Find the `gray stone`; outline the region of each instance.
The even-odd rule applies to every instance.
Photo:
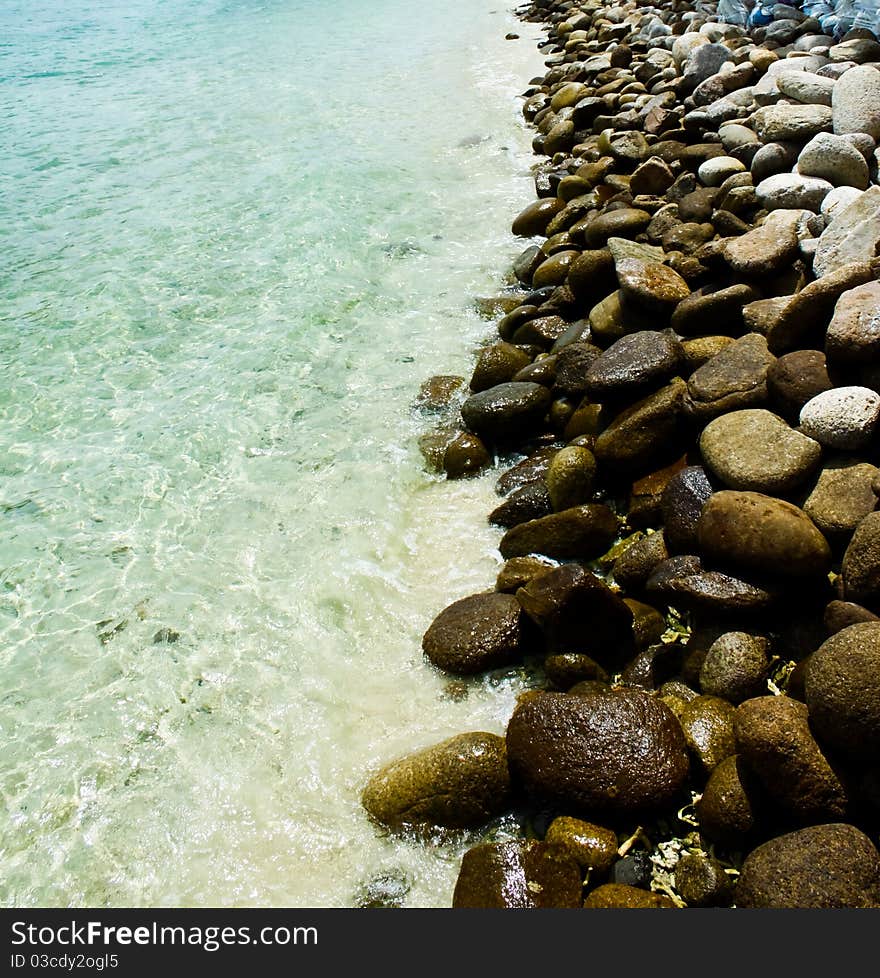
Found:
[[[854,186],[839,186],[834,188],[823,200],[820,210],[821,215],[826,219],[826,224],[831,221],[839,210],[846,207],[853,202],[860,196],[862,191]]]
[[[835,212],[833,219],[821,236],[814,262],[814,270],[817,277],[826,275],[851,263],[871,259],[877,255],[880,244],[880,187],[873,186],[862,194],[848,206],[842,207]]]
[[[800,71],[782,73],[776,75],[776,82],[779,89],[783,94],[799,102],[809,104],[819,104],[828,106],[832,104],[832,91],[836,82],[832,79],[808,72]]]
[[[832,130],[832,109],[826,105],[780,104],[760,108],[751,119],[759,138],[764,142],[787,141],[804,142],[820,132]]]
[[[880,138],[880,73],[872,67],[860,66],[847,71],[835,84],[832,97],[833,129],[836,134],[864,132],[876,139]]]
[[[800,174],[824,179],[836,186],[845,185],[854,187],[861,190],[867,189],[869,182],[868,166],[863,156],[855,146],[845,137],[827,133],[819,133],[803,149],[798,159],[797,169]]]
[[[698,167],[698,177],[703,184],[708,187],[718,187],[730,176],[745,171],[746,167],[741,161],[731,157],[722,156],[707,160]]]
[[[865,447],[871,441],[880,419],[880,395],[868,388],[855,386],[834,388],[818,394],[805,404],[800,413],[800,430],[826,447],[850,451]]]
[[[824,198],[833,188],[831,183],[826,180],[793,173],[778,173],[761,181],[754,190],[762,206],[768,210],[781,208],[790,209],[805,209],[818,212]]]
[[[866,363],[871,364],[880,361],[880,281],[871,281],[857,286],[842,294],[837,301],[826,335],[826,352],[830,363],[841,366],[858,366]]]

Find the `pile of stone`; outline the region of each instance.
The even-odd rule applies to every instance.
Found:
[[[513,265],[517,286],[488,305],[498,313],[497,339],[479,352],[472,379],[437,377],[426,383],[420,405],[441,413],[441,424],[422,441],[426,459],[453,479],[474,474],[502,459],[516,460],[497,481],[503,565],[493,590],[463,598],[442,611],[424,635],[423,652],[440,670],[466,677],[536,659],[545,682],[522,695],[504,736],[470,732],[394,763],[371,779],[362,798],[368,813],[387,826],[475,830],[515,810],[532,837],[477,844],[463,856],[455,906],[560,907],[880,907],[880,596],[880,185],[880,41],[864,30],[835,41],[793,6],[777,6],[771,24],[751,31],[713,21],[709,4],[537,0],[523,16],[549,25],[547,72],[525,92],[524,115],[534,128],[536,199],[513,222],[514,233],[532,241]]]

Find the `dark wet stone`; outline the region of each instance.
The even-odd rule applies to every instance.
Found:
[[[633,813],[659,809],[673,802],[686,781],[689,767],[683,734],[675,716],[661,701],[636,689],[611,689],[580,695],[546,693],[526,701],[515,710],[507,729],[508,754],[512,777],[533,797],[575,812]]]
[[[706,293],[694,292],[677,306],[671,320],[672,327],[675,332],[686,337],[723,334],[737,335],[743,331],[742,307],[746,304],[761,297],[750,285],[738,284],[726,288]]]
[[[635,480],[632,484],[628,500],[627,521],[630,526],[637,529],[659,526],[663,523],[662,506],[662,496],[671,479],[684,468],[687,457],[683,455],[670,464],[665,466]]]
[[[745,860],[735,891],[736,906],[744,908],[783,908],[806,909],[845,908],[880,908],[880,855],[868,836],[852,825],[841,822],[809,827],[774,838],[755,849]]]
[[[732,882],[721,863],[715,858],[703,852],[695,851],[684,854],[676,865],[674,872],[675,890],[688,907],[700,908],[729,906],[732,900],[733,888]]]
[[[425,633],[422,643],[423,651],[432,663],[442,669],[461,675],[470,674],[508,664],[518,659],[525,651],[524,617],[519,604],[512,595],[492,592],[468,596],[453,603],[439,614]]]
[[[875,622],[880,621],[880,617],[862,606],[852,602],[837,600],[833,600],[827,604],[823,618],[824,625],[828,634],[832,635],[854,624],[865,622]]]
[[[509,343],[498,343],[480,350],[470,382],[470,390],[475,393],[482,391],[511,380],[519,370],[531,363],[531,359],[521,348]]]
[[[737,750],[757,776],[767,794],[777,806],[802,824],[808,824],[844,818],[850,806],[846,789],[810,730],[807,706],[788,697],[768,695],[747,700],[737,708],[734,723]]]
[[[775,602],[775,595],[762,587],[721,572],[704,570],[698,557],[683,555],[671,558],[656,567],[646,586],[648,593],[657,595],[678,609],[713,615],[723,615],[753,614],[767,610]]]
[[[611,883],[647,889],[650,885],[653,867],[649,853],[642,849],[635,849],[616,861],[612,867],[609,880]]]
[[[545,480],[553,510],[558,512],[589,501],[595,481],[597,467],[595,457],[588,448],[581,446],[565,446],[552,458]]]
[[[665,193],[674,182],[675,176],[667,163],[657,157],[650,157],[638,166],[631,176],[630,183],[630,190],[635,195],[659,196]]]
[[[463,377],[446,375],[431,377],[422,384],[415,404],[417,408],[426,411],[441,411],[449,407],[465,390],[466,381]]]
[[[583,397],[587,391],[587,374],[590,367],[593,363],[602,353],[602,349],[588,342],[576,342],[560,350],[556,358],[556,374],[554,384],[554,392],[569,397]]]
[[[512,383],[498,385],[469,397],[462,406],[461,413],[466,425],[478,435],[490,441],[506,441],[538,429],[544,420],[552,399],[548,389],[538,384]]]
[[[610,251],[606,248],[586,250],[573,262],[569,269],[567,283],[579,300],[585,304],[595,303],[617,289],[614,274],[614,262]]]
[[[488,521],[494,525],[509,528],[548,515],[552,510],[549,493],[543,481],[534,481],[509,494],[502,503],[489,514]]]
[[[585,233],[585,240],[588,247],[592,249],[599,249],[606,245],[608,238],[613,237],[633,238],[647,227],[651,220],[652,214],[636,208],[621,208],[603,212],[588,223]]]
[[[453,908],[531,909],[536,908],[575,908],[581,905],[581,871],[578,865],[563,849],[542,842],[517,840],[509,842],[478,845],[465,853],[453,895]]]
[[[753,838],[762,825],[766,804],[763,791],[755,775],[740,756],[734,755],[721,761],[713,770],[696,805],[696,813],[701,831],[711,842],[736,849],[740,848]]]
[[[547,657],[544,662],[544,670],[548,679],[557,690],[567,691],[577,684],[586,681],[604,683],[608,683],[610,678],[607,672],[591,657],[583,653],[567,652],[554,654]]]
[[[589,396],[600,402],[615,398],[643,396],[647,391],[660,387],[675,375],[681,359],[680,344],[670,332],[641,331],[623,337],[616,341],[591,364],[586,374],[586,391]]]
[[[830,567],[831,555],[827,542],[802,510],[788,502],[757,493],[725,490],[714,494],[704,507],[698,526],[698,538],[702,552],[721,566],[747,573],[771,576],[800,578],[825,574]]]
[[[676,905],[672,899],[665,895],[647,890],[618,883],[609,883],[598,887],[587,895],[583,905],[587,909],[675,909]]]
[[[727,632],[719,637],[709,648],[700,670],[700,686],[703,692],[712,696],[722,698],[733,705],[768,692],[766,682],[769,671],[768,642],[763,636],[740,632]]]
[[[551,314],[549,315],[540,315],[529,319],[516,328],[511,338],[515,344],[533,345],[545,351],[549,350],[553,344],[568,328],[568,322],[559,315]]]
[[[529,456],[506,471],[498,480],[496,484],[496,491],[501,495],[506,495],[534,481],[543,479],[548,469],[553,456],[558,449],[549,448],[540,450]]]
[[[776,358],[768,352],[766,339],[758,334],[750,333],[725,346],[720,352],[692,374],[688,382],[688,391],[694,415],[701,420],[709,420],[725,412],[762,406],[768,399],[767,375]]]
[[[503,811],[507,806],[510,790],[505,740],[491,733],[477,732],[459,735],[391,763],[372,776],[362,794],[362,805],[374,819],[393,828],[424,824],[452,828],[477,827]]]
[[[634,541],[618,558],[613,565],[612,576],[616,582],[627,591],[638,591],[644,587],[658,565],[670,557],[665,543],[664,532],[660,531],[648,535]]]
[[[812,728],[821,742],[852,757],[876,759],[880,750],[880,622],[865,622],[849,626],[826,640],[807,660],[805,679],[805,696]]]
[[[662,495],[661,506],[664,529],[664,539],[669,552],[673,554],[693,553],[697,546],[697,526],[703,507],[714,491],[702,466],[688,466],[672,476]]]
[[[672,269],[658,261],[648,261],[637,258],[626,258],[616,263],[616,271],[620,288],[626,300],[647,310],[661,313],[670,312],[683,299],[689,295],[691,290],[685,280]]]
[[[619,684],[626,687],[632,687],[652,691],[657,689],[680,670],[681,662],[681,648],[676,644],[664,644],[659,642],[648,648],[644,648],[628,662],[620,675]]]
[[[459,479],[474,475],[491,463],[491,458],[484,444],[478,437],[464,431],[451,440],[446,447],[443,457],[443,468],[449,479]]]
[[[514,262],[512,268],[514,274],[519,281],[524,284],[530,285],[535,271],[542,262],[545,256],[538,245],[532,245],[521,253]]]
[[[588,870],[600,874],[607,873],[617,857],[618,844],[616,833],[607,828],[569,816],[559,816],[552,821],[545,835],[545,842],[560,848],[584,870]]]
[[[767,373],[767,387],[771,402],[781,415],[796,424],[802,407],[815,396],[834,387],[827,373],[825,353],[819,350],[797,350],[780,357],[771,364]]]
[[[526,207],[515,219],[512,226],[512,231],[514,235],[525,237],[544,235],[548,226],[557,213],[565,206],[565,202],[555,197],[548,198],[540,198]]]
[[[861,604],[873,611],[880,611],[880,513],[872,512],[862,519],[857,526],[845,553],[842,564],[843,596],[846,600]]]
[[[629,597],[623,600],[633,613],[633,630],[635,638],[636,647],[645,650],[659,642],[666,629],[666,621],[663,615],[653,606]]]
[[[593,559],[606,551],[616,536],[618,527],[617,519],[609,508],[600,504],[586,504],[519,525],[507,531],[499,545],[502,556],[506,558],[531,554],[539,554],[561,560],[572,558]]]

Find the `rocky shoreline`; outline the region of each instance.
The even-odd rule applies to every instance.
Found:
[[[535,201],[513,220],[513,233],[531,241],[513,265],[510,289],[482,305],[496,321],[496,335],[478,352],[472,378],[432,377],[421,390],[419,409],[437,421],[421,443],[427,463],[451,478],[464,478],[506,461],[490,522],[503,528],[501,569],[493,589],[456,601],[439,614],[423,637],[423,652],[436,667],[457,678],[533,663],[539,685],[521,695],[504,737],[471,731],[394,762],[369,778],[361,801],[375,822],[395,832],[484,833],[463,859],[452,904],[457,907],[880,907],[880,469],[880,150],[880,42],[860,29],[835,40],[796,7],[776,5],[768,24],[751,30],[713,21],[714,4],[536,0],[519,15],[548,27],[546,74],[530,81],[522,112],[535,129]],[[513,812],[521,837],[495,839],[492,826]]]

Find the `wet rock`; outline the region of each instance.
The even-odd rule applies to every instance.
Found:
[[[863,156],[847,138],[827,133],[820,133],[807,144],[799,155],[797,167],[800,174],[824,179],[836,186],[845,185],[864,190],[869,186],[869,172],[867,162]]]
[[[686,853],[677,863],[674,872],[675,889],[688,907],[702,908],[711,907],[725,907],[731,904],[733,887],[730,879],[721,863],[713,857],[700,851]]]
[[[597,460],[610,469],[623,472],[643,471],[670,456],[678,447],[683,435],[683,414],[686,385],[680,378],[674,378],[670,384],[621,412],[596,440],[595,453]]]
[[[544,662],[545,675],[554,687],[559,690],[566,691],[579,683],[588,682],[608,683],[610,678],[607,672],[593,659],[585,653],[566,652],[549,655]]]
[[[733,755],[736,750],[733,725],[734,707],[727,701],[714,696],[703,695],[697,697],[686,704],[679,718],[685,737],[687,745],[699,769],[707,775],[724,759]]]
[[[802,407],[816,395],[832,388],[832,384],[828,375],[824,352],[817,350],[797,350],[780,357],[767,369],[767,386],[770,399],[780,414],[790,420],[797,421]]]
[[[503,441],[522,437],[524,433],[537,429],[543,422],[552,400],[549,389],[534,383],[511,382],[498,385],[469,397],[462,406],[461,413],[466,425],[479,436],[494,442]]]
[[[567,283],[579,300],[587,304],[597,302],[615,290],[613,274],[614,264],[611,252],[606,248],[585,250],[569,267]]]
[[[725,412],[754,407],[764,404],[768,398],[768,373],[776,358],[768,351],[766,338],[751,332],[725,346],[718,354],[696,370],[687,381],[691,408],[696,418],[709,420]]]
[[[560,848],[584,870],[589,870],[598,874],[606,874],[617,858],[618,843],[616,834],[607,828],[569,816],[559,816],[552,821],[545,835],[546,842]]]
[[[698,557],[683,555],[668,560],[657,566],[645,586],[648,593],[657,595],[678,609],[713,616],[734,616],[754,614],[767,610],[775,600],[774,593],[752,583],[722,572],[704,570]]]
[[[477,436],[467,433],[460,433],[447,445],[443,455],[443,468],[449,479],[459,479],[474,475],[491,463],[491,458],[483,442]]]
[[[642,849],[633,849],[624,856],[616,861],[611,870],[609,882],[619,884],[646,889],[650,886],[653,868],[650,857],[650,853]]]
[[[843,586],[843,598],[863,605],[872,611],[880,610],[880,513],[872,512],[863,518],[857,526],[844,556],[841,571]]]
[[[700,687],[704,693],[737,704],[767,692],[766,680],[769,672],[768,642],[763,636],[740,632],[727,632],[713,642],[707,653],[700,670]]]
[[[671,463],[633,481],[629,496],[627,518],[628,525],[636,529],[657,526],[662,522],[661,502],[663,493],[671,478],[684,467],[686,459],[683,455]]]
[[[729,488],[774,494],[784,494],[794,489],[813,474],[821,458],[821,447],[816,441],[790,428],[780,417],[762,409],[735,411],[714,419],[704,430],[700,440],[700,449],[708,469]]]
[[[494,525],[508,528],[549,515],[552,511],[550,495],[546,486],[541,480],[528,484],[510,493],[503,502],[489,514],[488,521]]]
[[[880,187],[874,186],[860,195],[853,203],[836,211],[832,221],[820,237],[813,264],[814,271],[817,276],[824,276],[855,262],[868,261],[877,255],[880,244]]]
[[[761,825],[766,804],[763,792],[754,774],[739,755],[733,755],[721,761],[713,770],[696,805],[696,813],[702,833],[712,842],[738,849],[755,836]]]
[[[825,197],[834,187],[826,180],[793,173],[780,173],[763,179],[755,189],[758,200],[766,210],[783,209],[804,209],[818,212]]]
[[[631,598],[625,598],[624,602],[630,609],[633,615],[633,631],[636,647],[641,650],[645,650],[659,642],[666,629],[666,621],[662,614],[652,606]],[[654,688],[653,684],[650,688]]]
[[[722,248],[722,253],[726,261],[735,272],[746,277],[758,277],[772,274],[789,265],[795,259],[798,249],[797,223],[795,218],[784,222],[769,222],[745,234],[727,241]]]
[[[619,285],[625,299],[649,311],[669,312],[691,291],[684,279],[669,267],[657,261],[648,261],[637,258],[626,258],[616,263],[616,271]]]
[[[586,504],[519,525],[509,530],[502,539],[499,546],[503,558],[538,554],[561,560],[578,557],[586,559],[597,557],[606,551],[616,536],[618,526],[616,517],[606,506],[598,504]]]
[[[804,704],[785,696],[763,696],[747,700],[737,708],[733,724],[738,752],[756,774],[768,796],[783,810],[801,823],[807,824],[844,818],[849,806],[846,790],[813,736],[808,723],[808,710]]]
[[[628,591],[637,591],[643,588],[657,566],[670,557],[665,543],[663,531],[652,533],[637,540],[626,549],[614,563],[612,573],[615,582]]]
[[[664,539],[669,552],[677,554],[693,553],[697,546],[697,525],[704,505],[714,491],[702,466],[688,466],[672,476],[663,493],[661,503],[664,528]]]
[[[496,491],[501,495],[506,495],[524,486],[529,483],[543,478],[549,468],[550,462],[558,449],[548,448],[539,450],[513,466],[500,477],[496,484]]]
[[[683,376],[692,373],[701,367],[733,342],[733,338],[728,336],[704,336],[682,341],[683,363]]]
[[[849,626],[826,640],[807,660],[805,679],[805,696],[811,725],[820,742],[843,752],[847,756],[868,760],[876,757],[880,746],[880,622],[865,622]]]
[[[516,709],[507,729],[508,754],[512,777],[532,796],[573,811],[631,813],[656,810],[673,802],[686,781],[689,766],[682,731],[674,715],[661,701],[636,689],[610,689],[577,696],[547,693],[526,701]]]
[[[618,237],[631,238],[645,230],[651,220],[652,214],[637,208],[622,208],[611,211],[606,211],[590,221],[585,230],[585,242],[590,249],[602,248],[610,237]]]
[[[534,272],[532,282],[534,288],[540,288],[552,285],[560,285],[565,282],[570,268],[573,262],[579,255],[580,251],[568,249],[558,252],[545,259]]]
[[[616,341],[590,365],[586,375],[585,384],[589,396],[601,402],[615,397],[640,395],[653,388],[660,387],[674,375],[679,365],[681,354],[680,345],[674,336],[667,332],[659,332],[647,330],[625,336]]]
[[[826,338],[826,353],[831,363],[841,366],[855,366],[863,364],[880,362],[880,281],[871,281],[855,287],[840,296],[834,309],[834,315],[828,327]]]
[[[587,895],[583,905],[587,909],[673,909],[677,906],[672,899],[662,894],[639,888],[617,883],[609,883],[598,887]]]
[[[564,208],[565,202],[556,197],[540,198],[523,209],[513,222],[512,229],[512,234],[523,237],[531,237],[544,235],[551,221]]]
[[[866,387],[851,386],[834,388],[817,395],[805,404],[800,413],[800,431],[829,448],[852,451],[865,447],[871,442],[880,420],[880,395]]]
[[[602,353],[602,349],[588,342],[575,342],[561,349],[556,355],[555,378],[553,388],[555,393],[574,398],[584,396],[587,391],[586,377],[590,366]]]
[[[453,895],[453,908],[531,909],[536,908],[573,908],[581,906],[581,872],[578,864],[559,848],[542,842],[517,841],[477,845],[464,854]]]
[[[519,604],[513,596],[496,592],[471,595],[452,603],[437,616],[423,637],[422,646],[424,653],[433,664],[446,671],[461,675],[470,674],[508,664],[519,659],[525,650],[524,617]]]
[[[552,569],[554,565],[536,557],[517,557],[507,560],[496,578],[496,591],[512,594],[535,577]]]
[[[480,350],[470,382],[470,390],[476,393],[506,382],[510,381],[519,370],[531,363],[531,359],[524,350],[509,343],[498,343]]]
[[[558,338],[564,334],[568,327],[567,321],[556,314],[530,318],[517,328],[511,337],[514,343],[519,344],[539,347],[545,351],[549,350]]]
[[[802,909],[847,908],[877,908],[880,904],[880,855],[870,839],[856,827],[845,823],[833,823],[809,827],[774,838],[755,849],[745,860],[735,891],[736,906],[743,908],[787,908]]]
[[[441,411],[449,407],[464,391],[466,383],[464,377],[444,375],[431,377],[421,385],[415,404],[418,409],[431,412]]]
[[[694,292],[677,306],[671,320],[671,326],[676,333],[688,337],[704,335],[730,334],[737,335],[742,332],[743,326],[742,310],[744,305],[760,297],[752,287],[744,284],[738,284],[712,292]]]
[[[802,510],[788,502],[754,492],[721,491],[714,494],[705,505],[698,526],[698,538],[702,552],[723,566],[751,574],[798,578],[823,575],[827,572],[831,558],[829,544]]]
[[[558,512],[586,502],[590,495],[595,481],[596,471],[596,461],[592,452],[585,447],[567,446],[559,451],[553,458],[545,478],[552,509]]]
[[[859,66],[849,70],[835,83],[832,96],[833,129],[836,134],[859,132],[867,133],[876,140],[880,138],[880,75],[874,68],[867,66]]]
[[[371,777],[362,794],[362,803],[367,812],[380,823],[396,828],[408,825],[427,825],[455,828],[477,827],[506,809],[510,794],[510,787],[505,740],[493,734],[477,732],[458,735],[389,764]]]

